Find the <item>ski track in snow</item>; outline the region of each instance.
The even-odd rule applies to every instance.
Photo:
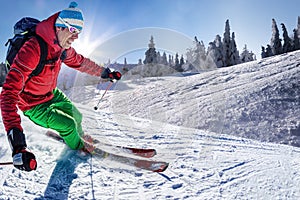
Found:
[[[79,152],[70,150],[65,145],[46,136],[46,129],[38,127],[22,115],[22,124],[24,128],[29,148],[35,153],[38,163],[37,171],[28,173],[17,170],[10,166],[0,166],[0,199],[33,199],[37,200],[48,199],[146,199],[218,199],[300,199],[300,149],[296,147],[269,143],[223,134],[227,130],[236,132],[240,131],[240,136],[247,136],[243,123],[238,127],[238,120],[240,109],[260,108],[253,105],[267,101],[269,97],[263,100],[258,92],[262,90],[269,92],[283,84],[274,80],[284,81],[281,77],[300,74],[296,61],[300,61],[299,52],[259,61],[239,67],[223,69],[189,77],[170,77],[152,78],[126,82],[128,87],[125,91],[110,91],[101,104],[98,111],[91,110],[101,95],[94,96],[92,87],[76,88],[77,92],[71,95],[80,110],[84,116],[83,127],[85,131],[104,143],[133,147],[155,148],[158,153],[153,159],[166,161],[171,164],[164,173],[152,173],[102,158],[81,155]],[[0,150],[1,161],[12,161],[9,147],[4,131],[1,131],[0,136],[2,143]],[[287,113],[287,119],[299,121],[299,107],[294,107],[295,112]],[[249,129],[256,127],[256,121],[248,121]],[[104,150],[115,151],[112,147],[102,146]],[[232,127],[227,127],[227,119],[232,120]],[[275,129],[268,129],[265,133],[267,137],[274,132],[266,132]],[[187,96],[191,97],[188,104],[182,104],[187,101]],[[227,115],[220,115],[218,108]],[[265,103],[261,109],[269,108]],[[275,65],[283,65],[271,70]],[[114,87],[120,90],[122,85]],[[199,119],[202,114],[207,117]],[[256,139],[262,140],[259,134]],[[281,119],[276,119],[282,124]],[[223,106],[222,100],[226,102]]]

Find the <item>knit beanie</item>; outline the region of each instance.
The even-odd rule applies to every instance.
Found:
[[[66,22],[72,26],[76,27],[77,29],[82,30],[84,23],[82,11],[80,9],[76,8],[78,4],[75,2],[71,2],[69,6],[70,7],[63,10],[59,13],[59,16],[56,21],[55,24],[55,26],[60,27],[67,27],[59,18],[59,17],[65,21]]]

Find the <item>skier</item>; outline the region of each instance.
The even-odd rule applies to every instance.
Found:
[[[111,72],[110,69],[101,66],[77,53],[71,45],[78,37],[83,27],[84,22],[82,11],[78,9],[76,2],[71,2],[70,7],[54,14],[47,19],[39,23],[36,28],[36,34],[42,38],[47,44],[48,49],[47,60],[58,58],[54,63],[46,64],[41,72],[38,76],[28,77],[38,64],[39,60],[40,52],[39,44],[36,37],[33,37],[22,46],[12,64],[1,92],[1,108],[3,123],[7,132],[8,140],[12,150],[13,164],[17,169],[28,171],[36,170],[37,164],[35,156],[27,147],[25,136],[21,123],[21,119],[18,113],[18,108],[31,120],[37,125],[57,131],[71,149],[80,149],[87,152],[93,151],[94,146],[82,138],[85,138],[81,125],[82,119],[82,115],[74,105],[57,87],[57,79],[62,63],[79,71],[83,72],[96,76],[100,76],[105,79],[115,79],[119,80],[121,76],[120,72],[116,71]]]

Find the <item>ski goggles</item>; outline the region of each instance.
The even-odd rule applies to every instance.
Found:
[[[79,34],[81,31],[75,27],[71,25],[67,22],[62,19],[61,17],[58,17],[61,22],[67,27],[70,33],[75,34]]]

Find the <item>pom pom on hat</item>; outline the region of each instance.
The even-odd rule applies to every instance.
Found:
[[[69,6],[69,8],[75,8],[79,5],[75,2],[71,2]]]
[[[63,10],[59,13],[59,17],[72,26],[76,27],[77,29],[82,30],[84,23],[83,15],[81,10],[77,8],[76,8],[78,4],[75,2],[71,2],[69,6],[70,7]],[[66,26],[58,17],[55,23],[55,26],[60,27],[66,27]]]

